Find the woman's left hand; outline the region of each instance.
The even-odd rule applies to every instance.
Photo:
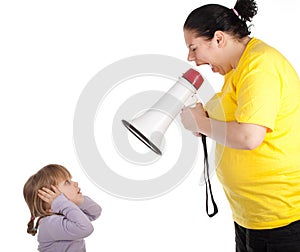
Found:
[[[207,118],[207,114],[204,109],[202,104],[201,103],[197,103],[195,107],[184,107],[180,115],[181,117],[181,121],[185,129],[192,131],[194,134],[195,135],[200,133],[201,131],[200,127],[199,122],[203,116],[204,117]]]

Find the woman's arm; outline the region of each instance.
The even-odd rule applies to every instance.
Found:
[[[181,120],[185,128],[193,132],[199,132],[211,138],[217,142],[231,148],[247,150],[252,150],[259,146],[262,142],[266,134],[266,127],[254,124],[240,123],[234,121],[228,122],[224,122],[216,120],[209,118],[203,108],[202,104],[198,103],[195,108],[188,107],[183,109],[181,115]]]

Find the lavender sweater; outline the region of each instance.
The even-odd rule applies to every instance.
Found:
[[[39,243],[38,250],[42,252],[84,252],[86,251],[84,238],[90,235],[94,230],[91,222],[99,217],[101,213],[101,207],[87,196],[85,196],[82,204],[78,206],[69,200],[61,193],[52,203],[52,211],[64,215],[52,215],[41,219],[39,226],[38,241]]]

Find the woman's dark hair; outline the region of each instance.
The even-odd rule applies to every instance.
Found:
[[[240,39],[250,34],[250,26],[247,25],[247,22],[251,22],[252,18],[257,14],[257,6],[255,0],[237,0],[237,1],[233,9],[230,9],[221,5],[215,4],[210,4],[202,6],[192,11],[187,18],[184,24],[184,29],[194,31],[196,32],[197,36],[206,37],[209,41],[214,37],[214,33],[219,30],[225,32],[227,32]]]

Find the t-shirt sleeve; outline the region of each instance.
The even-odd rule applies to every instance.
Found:
[[[243,77],[237,86],[237,109],[235,113],[236,120],[241,123],[248,123],[260,125],[266,127],[269,131],[273,131],[275,126],[276,117],[279,110],[280,104],[280,98],[281,94],[280,81],[274,74],[257,70],[253,70]]]

